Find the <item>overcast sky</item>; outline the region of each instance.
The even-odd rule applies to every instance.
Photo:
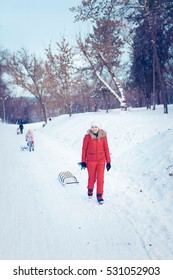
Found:
[[[86,33],[89,31],[89,24],[74,23],[74,14],[68,10],[70,7],[80,5],[81,0],[6,0],[1,1],[0,8],[0,47],[9,49],[10,51],[14,51],[18,50],[23,47],[30,51],[42,56],[45,48],[47,48],[50,42],[55,42],[59,40],[64,36],[68,41],[73,42],[75,41],[75,37],[79,32]]]

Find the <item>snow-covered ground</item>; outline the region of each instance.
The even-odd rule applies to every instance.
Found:
[[[0,220],[1,227],[0,236],[0,260],[43,260],[47,259],[72,260],[100,260],[109,259],[125,260],[173,259],[173,225],[172,221],[173,213],[173,107],[169,105],[169,115],[163,114],[162,106],[155,111],[143,109],[132,109],[127,112],[122,112],[118,110],[112,110],[108,114],[104,112],[79,114],[73,115],[71,118],[67,115],[60,116],[49,121],[47,126],[43,128],[41,123],[26,125],[22,136],[16,134],[17,126],[0,124]],[[97,119],[107,132],[112,161],[112,167],[110,171],[105,173],[105,180],[104,205],[98,205],[95,195],[91,200],[87,198],[87,170],[81,170],[77,164],[81,159],[81,149],[83,137],[93,119]],[[57,179],[59,172],[70,170],[78,179],[80,183],[75,185],[62,186]],[[20,146],[25,144],[25,135],[28,128],[33,129],[35,137],[35,152],[20,151]]]

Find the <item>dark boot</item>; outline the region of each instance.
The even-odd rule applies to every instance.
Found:
[[[102,194],[97,194],[97,200],[99,204],[103,204],[104,200],[103,199]]]
[[[88,196],[91,197],[93,196],[93,189],[88,189]]]

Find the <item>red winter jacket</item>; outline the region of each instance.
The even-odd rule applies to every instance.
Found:
[[[108,144],[107,140],[106,133],[105,131],[101,130],[98,131],[98,137],[97,137],[93,134],[91,130],[90,131],[89,129],[88,134],[86,134],[83,140],[82,153],[82,162],[92,162],[104,160],[109,163],[111,162]]]

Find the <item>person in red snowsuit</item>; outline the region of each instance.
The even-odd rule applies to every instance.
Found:
[[[92,196],[95,182],[96,182],[97,185],[96,192],[98,202],[101,203],[103,202],[103,197],[104,179],[105,163],[108,172],[111,167],[111,162],[110,155],[107,138],[106,133],[104,130],[100,129],[98,125],[93,123],[92,122],[91,128],[88,130],[86,135],[84,136],[82,150],[82,163],[81,161],[82,168],[86,168],[87,166],[88,174],[88,196]]]

